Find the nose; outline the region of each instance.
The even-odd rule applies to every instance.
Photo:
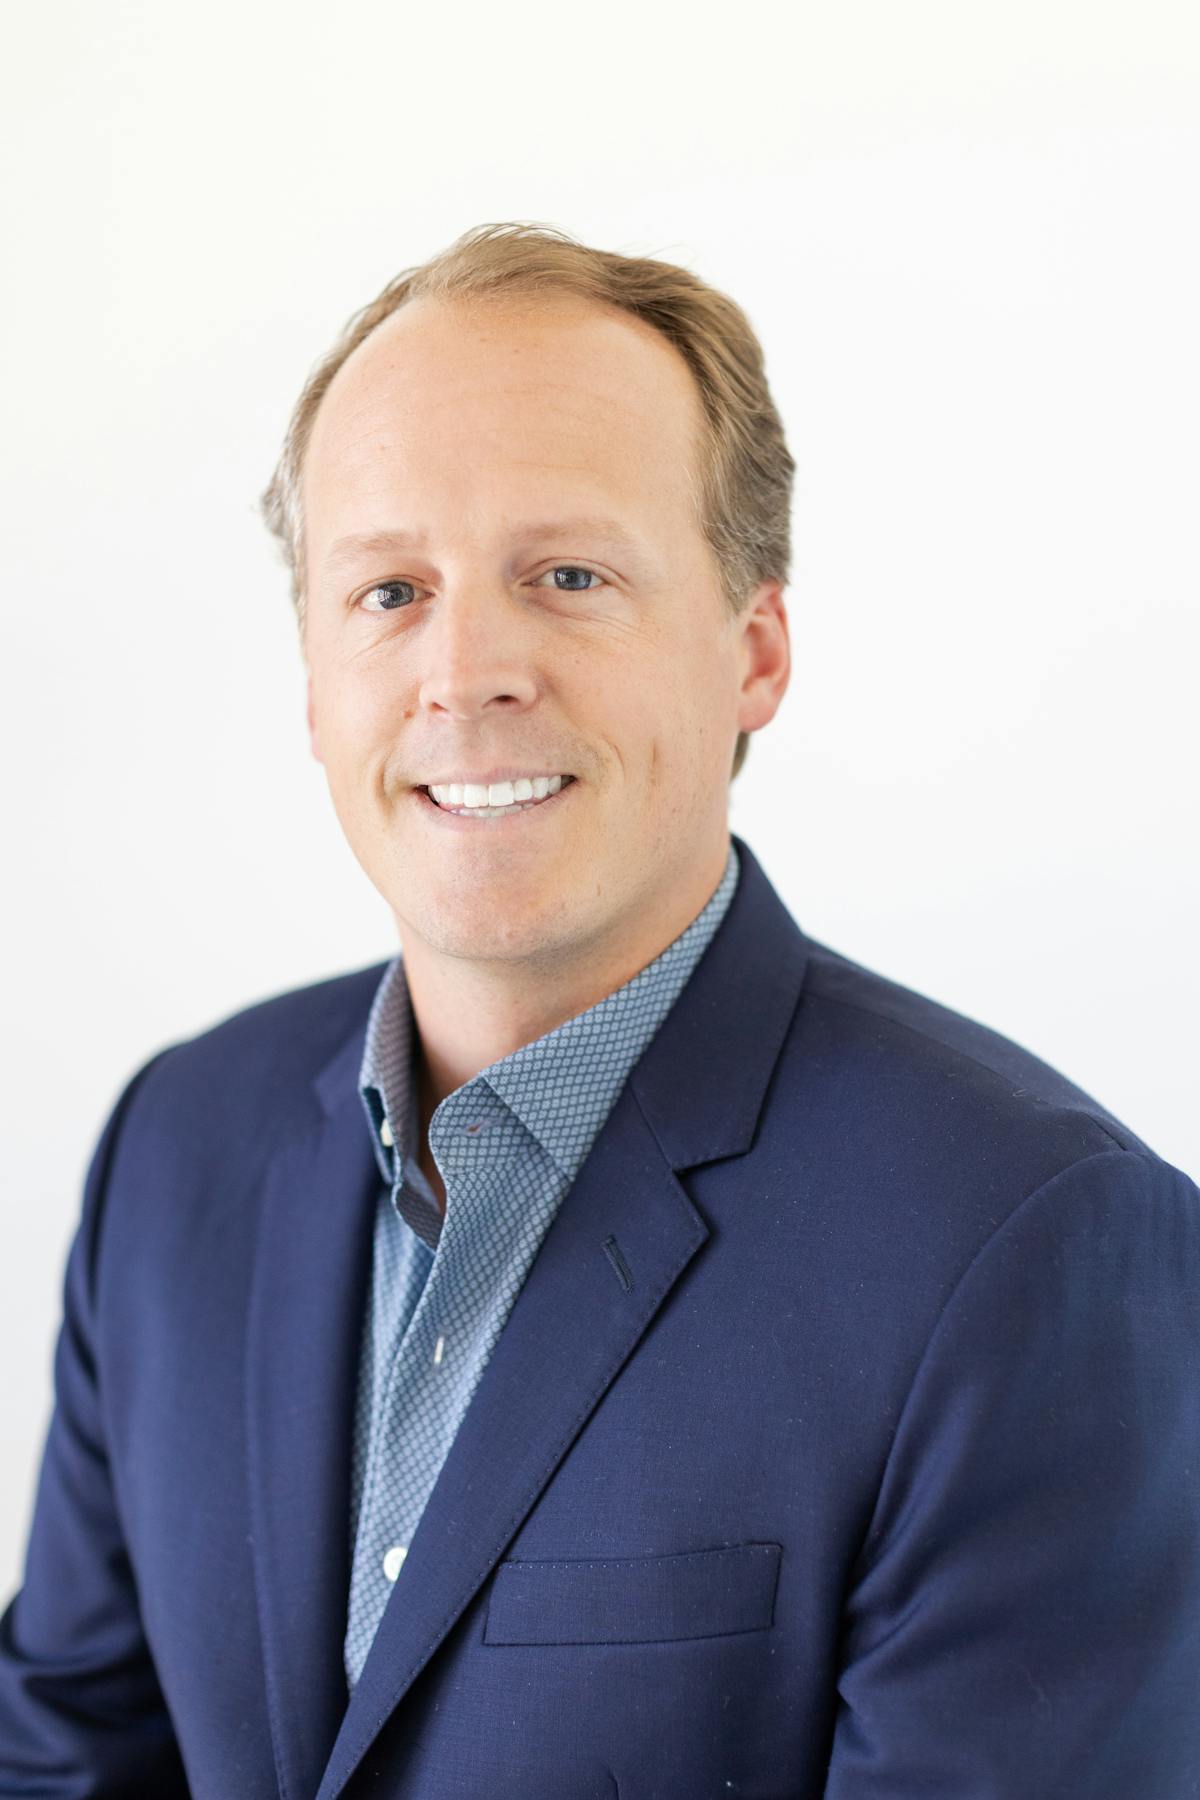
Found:
[[[506,593],[485,583],[473,583],[445,592],[435,604],[422,636],[423,671],[420,683],[420,702],[422,709],[463,719],[474,718],[488,709],[501,708],[516,711],[530,706],[537,697],[538,684],[532,661],[531,625]]]

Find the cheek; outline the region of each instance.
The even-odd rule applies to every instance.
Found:
[[[390,684],[358,678],[333,677],[319,697],[317,723],[323,739],[342,764],[365,763],[390,750],[403,738],[403,710],[400,698]]]
[[[662,702],[649,726],[651,782],[664,815],[693,817],[709,808],[713,795],[720,792],[732,758],[737,719],[725,690],[705,681],[707,670],[697,670],[694,685],[682,681],[663,692]]]
[[[397,804],[404,778],[404,766],[397,753],[397,736],[386,708],[376,717],[365,694],[343,695],[316,716],[326,780],[340,818],[360,820],[366,825],[379,820],[381,810]]]

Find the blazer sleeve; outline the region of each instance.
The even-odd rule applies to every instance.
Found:
[[[187,1781],[141,1622],[135,1581],[108,1467],[93,1326],[95,1274],[107,1182],[129,1103],[147,1073],[166,1051],[159,1051],[130,1078],[106,1121],[87,1171],[82,1213],[65,1267],[62,1320],[54,1360],[55,1403],[45,1443],[21,1587],[0,1618],[0,1795],[57,1800],[187,1799]]]
[[[1114,1148],[1074,1163],[1022,1202],[980,1250],[944,1306],[902,1409],[870,1527],[847,1597],[826,1800],[1132,1800],[1193,1800],[1200,1792],[1200,1192],[1186,1174],[1150,1154]]]

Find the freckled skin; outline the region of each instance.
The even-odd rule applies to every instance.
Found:
[[[321,402],[305,466],[308,711],[311,741],[348,843],[396,918],[420,1041],[423,1126],[441,1098],[492,1062],[587,1008],[645,966],[695,918],[719,882],[728,850],[728,775],[738,730],[756,731],[776,714],[790,675],[787,622],[779,583],[762,583],[736,621],[727,619],[711,552],[694,520],[685,478],[703,413],[687,363],[659,333],[615,309],[559,296],[529,303],[418,301],[389,318],[344,364]],[[410,789],[435,777],[501,765],[578,777],[543,817],[474,822],[468,831],[447,831]],[[617,520],[637,539],[634,550],[575,532],[518,545],[519,525],[585,515]],[[421,550],[375,552],[335,568],[329,553],[342,536],[404,528],[423,533]],[[589,568],[599,580],[567,575],[582,588],[558,588],[554,568]]]

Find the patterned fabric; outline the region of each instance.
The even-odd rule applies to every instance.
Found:
[[[446,1192],[445,1219],[419,1166],[419,1096],[412,1076],[413,1018],[401,957],[389,963],[371,1006],[359,1085],[383,1181],[374,1235],[372,1281],[360,1368],[352,1473],[352,1574],[344,1658],[348,1685],[354,1689],[394,1585],[403,1590],[402,1561],[470,1399],[543,1239],[632,1070],[683,989],[732,901],[740,867],[732,840],[723,876],[705,908],[657,958],[594,1006],[491,1065],[441,1101],[429,1122],[430,1147]]]

